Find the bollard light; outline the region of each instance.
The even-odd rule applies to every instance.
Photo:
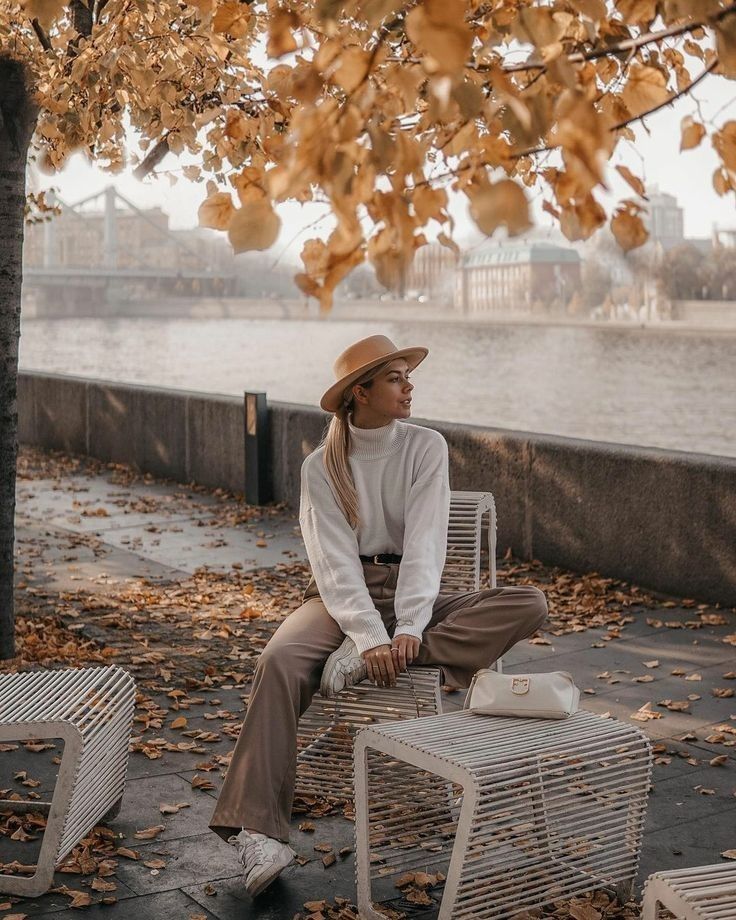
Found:
[[[268,417],[267,397],[265,392],[244,392],[245,426],[245,499],[248,504],[261,505],[271,501],[271,477],[269,444],[270,440]]]

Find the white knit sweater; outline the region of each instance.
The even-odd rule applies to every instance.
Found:
[[[357,491],[361,522],[357,532],[351,528],[339,504],[324,465],[324,446],[308,454],[301,467],[300,524],[313,577],[325,606],[345,634],[352,638],[360,652],[392,641],[367,590],[360,556],[382,553],[402,554],[394,603],[397,624],[394,635],[407,634],[420,638],[430,619],[445,562],[450,500],[447,442],[439,432],[395,419],[381,428],[361,429],[349,424],[352,442],[349,460]]]

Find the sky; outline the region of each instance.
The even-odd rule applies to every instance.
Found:
[[[736,228],[734,192],[721,199],[713,190],[712,175],[719,161],[707,136],[695,150],[679,152],[681,120],[688,114],[704,122],[709,134],[730,119],[736,119],[736,82],[709,74],[694,90],[692,97],[685,97],[634,126],[636,142],[620,141],[609,168],[610,194],[597,189],[596,194],[609,215],[620,198],[634,194],[614,170],[616,164],[626,165],[650,187],[655,184],[664,192],[674,195],[684,210],[685,237],[710,237],[714,224],[722,228]],[[197,226],[197,209],[205,195],[205,185],[186,180],[180,172],[182,162],[170,153],[157,169],[159,173],[178,172],[179,178],[174,185],[166,175],[152,175],[141,181],[134,178],[131,170],[113,175],[94,166],[81,154],[75,154],[60,173],[46,176],[31,168],[30,187],[36,189],[56,187],[62,199],[71,204],[114,183],[121,194],[140,208],[159,206],[169,215],[171,228],[191,228]],[[330,223],[325,219],[315,226],[310,226],[326,212],[325,205],[286,203],[277,206],[282,222],[281,234],[272,252],[278,262],[295,264],[305,239],[330,233]],[[479,235],[468,215],[465,196],[453,195],[449,208],[456,221],[455,240],[478,240]],[[530,192],[535,221],[539,227],[549,226],[553,219],[541,211],[541,188]],[[698,74],[701,64],[688,57],[692,76]],[[137,146],[134,136],[129,147]]]

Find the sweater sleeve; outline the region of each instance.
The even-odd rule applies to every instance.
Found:
[[[338,504],[330,485],[315,463],[308,457],[302,465],[299,520],[311,569],[321,598],[328,612],[338,624],[343,632],[353,640],[360,653],[379,645],[390,644],[391,640],[367,588],[360,558],[357,537]]]
[[[431,441],[421,461],[416,479],[411,486],[406,502],[403,550],[394,601],[397,625],[393,635],[408,634],[420,639],[431,618],[434,603],[438,594],[446,557],[450,502],[448,447],[444,438],[440,435]]]

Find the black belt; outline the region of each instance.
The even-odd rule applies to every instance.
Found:
[[[400,563],[402,556],[397,554],[383,553],[385,554],[377,554],[373,556],[361,555],[360,556],[361,561],[365,563],[376,564],[391,564]]]

